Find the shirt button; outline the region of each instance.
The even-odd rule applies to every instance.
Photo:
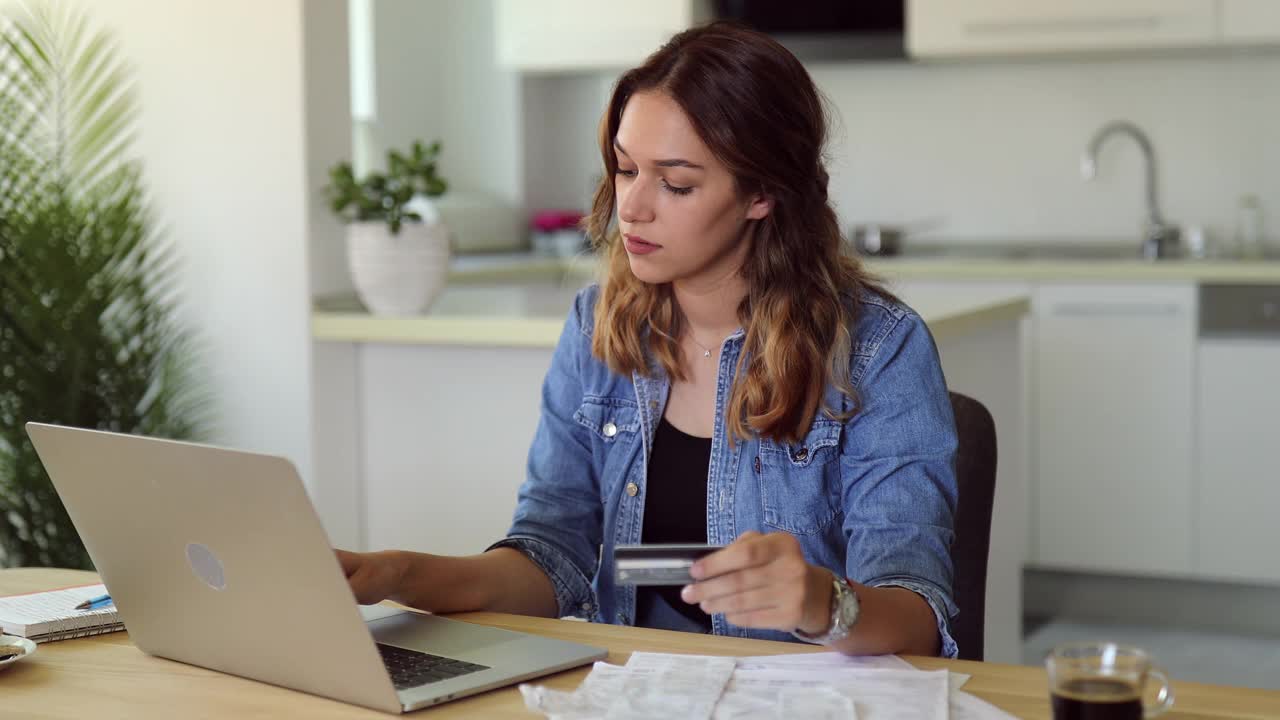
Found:
[[[753,468],[756,474],[761,474],[761,461],[759,456],[756,456],[753,461]]]
[[[658,403],[656,400],[653,400],[649,401],[649,407],[652,409],[657,409],[658,407]]]
[[[634,497],[639,493],[639,488],[637,484],[633,483],[628,483],[625,489],[626,492],[629,496]]]
[[[795,454],[795,459],[799,461],[803,461],[807,459],[808,455],[808,449],[801,447]]]
[[[602,428],[604,436],[612,439],[617,433],[617,428],[615,424],[611,422],[607,422]]]
[[[592,608],[591,604],[588,601],[587,603],[583,603],[582,608],[584,612],[590,613]]]

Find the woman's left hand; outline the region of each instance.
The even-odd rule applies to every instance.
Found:
[[[728,546],[704,557],[693,565],[691,573],[696,582],[683,588],[681,596],[686,602],[699,604],[707,614],[723,613],[728,622],[741,627],[790,631],[798,629],[815,635],[824,632],[829,628],[832,587],[831,573],[805,561],[798,539],[783,532],[764,534],[749,530]]]

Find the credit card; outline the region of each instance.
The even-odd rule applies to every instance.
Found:
[[[719,545],[692,544],[645,544],[618,546],[614,548],[615,579],[617,584],[642,586],[663,585],[684,585],[693,582],[688,570],[697,559],[723,548]]]

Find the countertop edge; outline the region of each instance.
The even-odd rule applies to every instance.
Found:
[[[1164,264],[1134,261],[1086,262],[1056,261],[995,261],[891,259],[865,261],[866,267],[877,275],[892,279],[984,280],[1111,282],[1185,282],[1239,284],[1280,284],[1280,263],[1268,262],[1253,264],[1208,261],[1200,262],[1181,261]]]
[[[1280,260],[1251,261],[1212,259],[1196,260],[1184,259],[1153,261],[1139,260],[1014,259],[950,257],[903,257],[860,257],[862,264],[876,275],[899,279],[1063,281],[1073,282],[1208,282],[1230,284],[1280,284]],[[551,276],[560,281],[592,282],[600,279],[601,266],[590,258],[577,257],[569,259],[538,258],[521,265],[467,268],[451,271],[450,282],[517,282],[531,278]]]
[[[359,313],[315,312],[311,315],[312,341],[321,342],[401,344],[533,348],[555,348],[564,324],[564,319],[540,318],[505,318],[456,316],[448,318],[420,316],[379,316]]]
[[[501,318],[463,315],[447,317],[413,316],[380,316],[354,312],[332,312],[314,311],[311,318],[312,339],[316,342],[361,343],[530,348],[555,348],[565,321],[561,318]],[[1016,318],[1030,311],[1030,297],[1020,294],[1015,294],[957,310],[920,314],[935,339],[952,337],[986,325]]]

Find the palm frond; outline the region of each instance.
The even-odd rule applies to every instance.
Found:
[[[36,131],[27,137],[32,153],[55,160],[55,170],[63,179],[74,177],[77,188],[90,191],[129,146],[119,141],[136,120],[137,106],[129,69],[121,59],[116,41],[107,33],[93,31],[86,16],[65,4],[28,3],[18,5],[8,18],[11,30],[4,41],[15,66],[22,69],[10,78],[31,111]]]
[[[87,567],[89,560],[21,425],[32,420],[173,438],[200,437],[209,421],[210,398],[200,381],[199,342],[177,322],[177,260],[171,245],[157,236],[138,165],[128,156],[137,112],[128,72],[110,35],[93,29],[85,16],[60,5],[26,4],[0,16],[0,564]]]

